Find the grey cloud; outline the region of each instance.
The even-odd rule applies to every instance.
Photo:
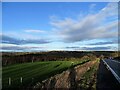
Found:
[[[28,49],[26,47],[14,46],[2,46],[2,48],[0,49],[5,50],[23,50]]]
[[[102,47],[65,47],[66,49],[79,50],[77,51],[81,50],[85,51],[83,50],[92,51],[100,51],[104,50],[105,51],[110,50],[115,47],[107,46],[102,46],[104,47],[100,46]]]
[[[64,47],[67,49],[77,49],[78,48],[79,49],[81,47],[77,47],[76,46],[72,47]]]
[[[82,47],[83,50],[96,51],[106,51],[111,50],[112,47],[108,46],[110,47]]]
[[[118,21],[115,21],[104,24],[106,23],[103,21],[106,21],[109,17],[109,19],[112,18],[117,17],[117,3],[109,3],[108,5],[99,12],[97,14],[93,14],[85,16],[82,20],[76,20],[69,18],[68,18],[64,20],[55,20],[51,22],[51,23],[56,30],[55,34],[56,33],[57,33],[57,37],[60,38],[65,42],[74,42],[86,40],[96,39],[113,38],[117,37],[118,33],[117,29]]]
[[[101,45],[114,44],[118,44],[118,41],[116,40],[112,41],[107,41],[109,42],[105,41],[107,42],[102,42],[92,43],[88,45]]]
[[[0,36],[2,39],[2,43],[9,43],[14,44],[18,44],[20,41],[14,38],[4,35],[0,35]]]
[[[18,39],[4,35],[0,35],[1,38],[2,36],[2,43],[13,44],[19,45],[26,44],[40,44],[51,43],[49,41],[42,39],[34,39],[36,40],[32,39],[34,40],[30,39],[25,40],[21,39]]]
[[[29,50],[27,51],[36,50],[41,50],[45,47],[36,47],[26,46],[14,45],[9,45],[5,46],[1,46],[0,50],[1,49],[2,50],[8,50],[17,51],[15,50],[20,51],[18,50],[22,51],[26,50],[24,51]]]

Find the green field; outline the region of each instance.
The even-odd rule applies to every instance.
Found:
[[[54,75],[62,72],[63,71],[73,67],[77,65],[83,64],[84,63],[88,61],[89,60],[84,60],[80,61],[51,61],[41,62],[27,63],[12,65],[4,67],[3,68],[2,70],[3,72],[2,76],[3,75],[2,79],[3,77],[3,83],[2,81],[3,87],[4,88],[12,88],[27,87],[32,86],[36,83],[48,78]],[[9,86],[9,79],[11,79],[10,82],[11,83]],[[71,63],[74,62],[73,64]],[[21,79],[22,76],[22,81]]]

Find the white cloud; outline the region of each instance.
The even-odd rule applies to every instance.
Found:
[[[89,7],[90,11],[91,10],[95,9],[96,5],[97,4],[91,4]]]
[[[47,31],[41,30],[34,30],[30,29],[32,30],[25,30],[25,32],[32,33],[45,33]]]
[[[118,23],[117,23],[118,21],[116,19],[111,21],[108,21],[112,19],[110,18],[116,18],[118,13],[117,14],[118,10],[117,10],[118,8],[117,3],[109,3],[109,4],[98,12],[99,13],[94,14],[90,14],[86,16],[81,20],[77,20],[70,18],[66,18],[63,20],[58,20],[60,19],[54,20],[51,21],[51,25],[53,25],[53,28],[57,31],[54,33],[58,34],[56,35],[59,39],[60,38],[65,42],[74,42],[87,40],[98,39],[112,38],[116,38],[118,34],[117,27]]]

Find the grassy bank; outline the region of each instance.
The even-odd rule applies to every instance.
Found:
[[[78,87],[82,89],[83,90],[96,90],[96,85],[97,71],[99,63],[99,61],[101,60],[97,59],[95,65],[89,68],[86,73],[82,76],[81,80],[79,82],[81,83],[78,83]]]

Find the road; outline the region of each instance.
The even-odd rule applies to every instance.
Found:
[[[107,67],[115,77],[118,81],[120,84],[120,62],[113,60],[106,59],[108,60],[103,60],[103,61],[106,65]]]
[[[114,74],[113,76],[113,72],[112,74],[111,70],[115,72],[119,78],[120,66],[120,64],[118,62],[111,60],[101,60],[99,66],[97,74],[97,84],[96,82],[97,85],[96,86],[97,90],[120,90],[120,84],[118,80],[116,78]]]

